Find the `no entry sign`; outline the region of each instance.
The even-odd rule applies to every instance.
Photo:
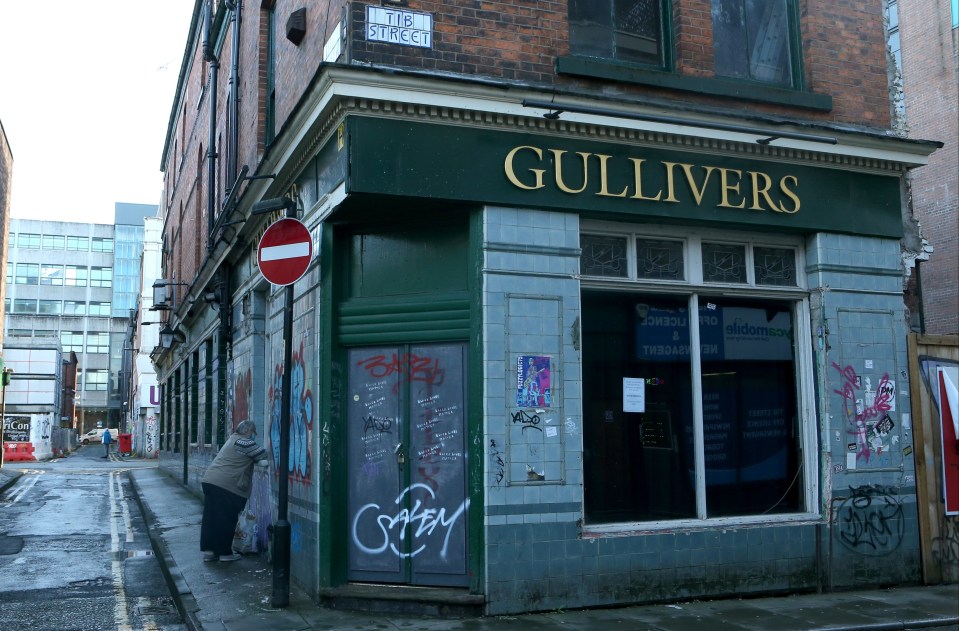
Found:
[[[277,221],[268,227],[261,238],[258,247],[258,265],[264,277],[273,284],[282,286],[291,284],[303,276],[311,261],[313,252],[312,239],[308,229],[302,222],[291,218],[285,218]]]

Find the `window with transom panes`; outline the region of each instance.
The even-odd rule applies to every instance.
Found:
[[[608,224],[587,225],[581,236],[582,338],[584,421],[584,491],[587,523],[593,525],[629,522],[667,522],[809,513],[813,482],[803,457],[815,436],[812,420],[802,418],[803,398],[811,395],[805,376],[811,373],[807,339],[808,305],[803,286],[800,242],[790,238],[729,233],[635,229]]]

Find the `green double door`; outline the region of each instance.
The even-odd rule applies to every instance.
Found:
[[[467,531],[469,500],[467,492],[466,397],[466,347],[465,342],[354,348],[349,350],[347,437],[348,495],[348,580],[428,586],[468,586]]]

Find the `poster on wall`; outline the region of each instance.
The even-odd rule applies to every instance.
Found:
[[[945,511],[947,515],[959,515],[959,448],[959,419],[957,407],[959,403],[959,383],[959,369],[939,367],[937,373],[940,395],[939,400],[944,494],[945,498]]]
[[[551,407],[551,360],[550,356],[526,355],[519,355],[517,359],[517,383],[516,406],[521,407]]]

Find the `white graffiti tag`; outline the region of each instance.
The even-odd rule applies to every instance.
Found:
[[[399,540],[405,540],[407,526],[411,526],[413,541],[417,542],[432,535],[437,527],[447,528],[440,554],[441,558],[446,558],[449,541],[455,522],[467,510],[470,498],[466,498],[455,511],[447,518],[445,508],[424,508],[421,500],[416,499],[411,510],[402,507],[395,515],[379,514],[374,517],[383,537],[382,544],[377,547],[370,547],[361,542],[357,527],[368,511],[381,509],[379,505],[374,503],[367,504],[358,510],[353,521],[352,532],[354,542],[361,551],[368,554],[380,554],[388,548],[400,558],[414,557],[424,551],[428,546],[426,541],[410,553],[403,553],[389,539],[389,531],[399,526]],[[427,492],[431,500],[435,500],[436,496],[432,488],[422,483],[417,483],[408,487],[398,495],[394,503],[399,506],[404,502],[404,497],[417,489]]]

